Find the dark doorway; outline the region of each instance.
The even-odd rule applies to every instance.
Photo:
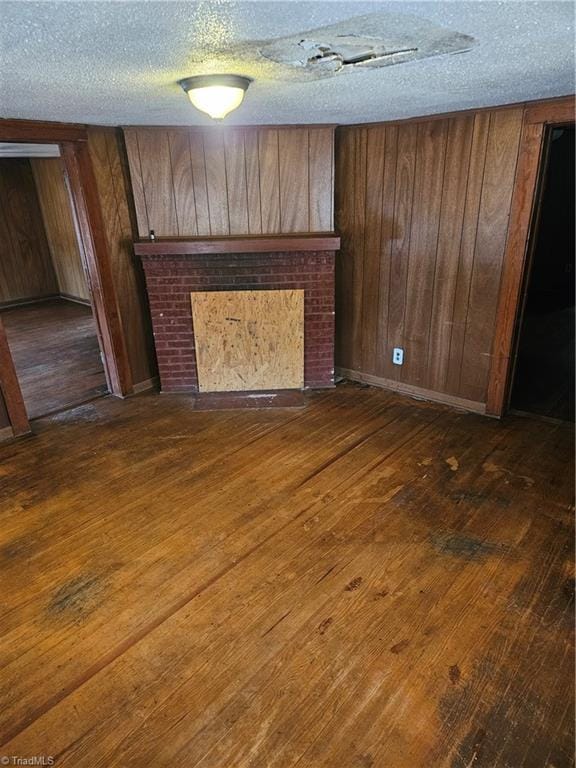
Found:
[[[539,214],[535,218],[536,223],[533,235],[532,252],[527,280],[523,311],[519,332],[517,357],[510,404],[513,410],[574,422],[574,307],[575,301],[574,278],[574,230],[575,226],[574,195],[575,173],[574,126],[550,128],[548,161],[543,183]]]

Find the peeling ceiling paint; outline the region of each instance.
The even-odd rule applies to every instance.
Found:
[[[351,18],[333,25],[303,32],[299,34],[250,47],[246,46],[244,52],[249,61],[261,56],[284,66],[285,77],[293,79],[315,79],[353,72],[366,68],[378,68],[450,53],[462,53],[470,49],[475,42],[473,37],[449,30],[409,14],[379,12]]]
[[[193,109],[176,81],[192,74],[219,72],[242,74],[254,79],[241,107],[226,119],[228,124],[341,123],[379,121],[574,93],[574,6],[571,0],[528,2],[521,0],[388,1],[250,2],[231,0],[109,2],[101,0],[27,2],[4,0],[0,8],[0,116],[7,117],[85,122],[97,124],[211,124],[209,119]]]

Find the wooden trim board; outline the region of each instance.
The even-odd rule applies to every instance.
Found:
[[[159,377],[152,377],[152,378],[133,384],[133,394],[137,394],[154,389],[159,389]]]
[[[75,296],[65,293],[60,293],[58,297],[64,300],[90,307],[92,306],[90,300]]]
[[[7,339],[3,323],[0,317],[0,387],[4,400],[13,435],[18,436],[28,434],[31,430],[26,408]]]
[[[514,341],[522,304],[522,288],[524,284],[529,246],[536,206],[538,189],[542,174],[542,162],[547,126],[566,122],[569,115],[574,119],[574,97],[536,104],[526,109],[520,144],[502,273],[487,393],[486,414],[501,417],[505,411],[514,367]]]
[[[112,394],[122,397],[132,392],[132,380],[125,339],[115,290],[99,196],[87,141],[87,129],[85,125],[6,119],[0,119],[0,140],[14,142],[34,142],[58,144],[65,167],[77,238],[83,255],[104,363],[109,390]],[[25,423],[12,385],[9,391],[7,404],[8,414],[15,432],[21,432],[26,423],[29,432],[27,417]],[[9,351],[6,346],[7,365],[13,365]]]
[[[83,142],[62,142],[61,151],[65,164],[78,241],[88,275],[91,300],[104,359],[108,388],[112,394],[122,397],[132,392],[131,372],[116,294],[94,173],[87,144]]]
[[[87,131],[86,126],[81,124],[13,119],[0,119],[0,141],[9,142],[57,143],[64,141],[87,141]]]
[[[526,104],[525,109],[525,122],[528,124],[552,124],[573,123],[576,119],[576,105],[574,96],[568,96],[564,98],[535,102]]]
[[[60,293],[54,293],[49,295],[34,297],[29,297],[7,300],[3,302],[0,302],[0,311],[6,310],[23,306],[47,302],[52,301],[61,297]]]
[[[0,310],[5,310],[33,304],[43,303],[60,299],[82,305],[91,307],[91,302],[89,300],[67,294],[62,292],[60,293],[55,293],[43,296],[22,298],[18,299],[8,300],[0,303]]]
[[[394,380],[383,378],[344,368],[335,368],[335,374],[343,378],[364,383],[393,391],[418,399],[439,403],[482,415],[486,415],[486,407],[484,403],[473,401],[410,385]]]
[[[528,122],[541,122],[540,114],[561,116],[563,118],[557,122],[570,121],[574,119],[574,109],[575,97],[572,93],[567,95],[548,99],[523,102],[515,102],[506,104],[465,109],[450,112],[436,113],[387,121],[375,121],[364,123],[338,124],[336,129],[345,128],[367,127],[382,125],[392,126],[413,123],[428,122],[432,120],[442,120],[460,117],[472,116],[486,112],[490,112],[521,108],[527,109]],[[568,117],[571,109],[572,117]]]
[[[277,252],[320,251],[334,251],[340,248],[340,237],[332,233],[328,233],[324,235],[266,236],[254,236],[216,237],[180,240],[176,239],[167,239],[151,241],[135,241],[134,246],[134,253],[139,256],[156,255],[169,255],[223,254]]]

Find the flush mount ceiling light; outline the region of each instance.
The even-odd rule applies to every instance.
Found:
[[[240,105],[252,79],[237,75],[219,75],[215,74],[189,77],[178,81],[181,86],[188,96],[192,104],[199,110],[206,113],[214,119],[220,120]]]

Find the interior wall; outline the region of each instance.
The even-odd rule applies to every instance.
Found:
[[[438,393],[441,399],[461,399],[481,411],[485,405],[502,267],[522,123],[523,108],[516,107],[430,119],[338,129],[336,159],[336,230],[343,236],[337,271],[337,365],[345,375],[418,393]],[[404,365],[398,366],[392,363],[393,347],[404,348]]]
[[[0,163],[0,304],[37,299],[58,294],[58,285],[56,275],[53,267],[30,163],[27,158],[1,158]]]
[[[333,150],[334,128],[328,127],[232,128],[223,129],[149,128],[125,128],[124,132],[130,168],[139,236],[147,237],[151,229],[159,237],[327,232],[333,230],[334,155]]]
[[[90,301],[90,295],[80,253],[66,184],[64,167],[61,158],[34,158],[30,160],[54,269],[56,273],[59,293],[64,296],[86,301]]]
[[[88,130],[88,142],[103,219],[107,244],[112,267],[119,311],[126,342],[134,387],[146,384],[157,375],[157,371],[150,317],[141,262],[133,253],[133,240],[137,237],[132,196],[122,136],[120,129],[95,127]]]

